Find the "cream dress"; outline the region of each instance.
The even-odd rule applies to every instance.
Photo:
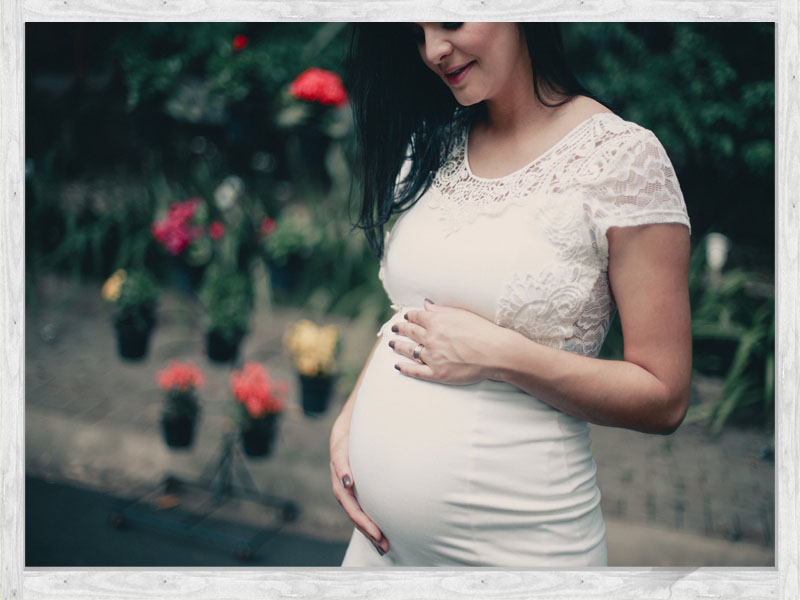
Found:
[[[502,178],[488,179],[472,174],[468,161],[466,128],[428,191],[411,210],[401,215],[388,235],[380,276],[397,313],[381,327],[382,340],[367,367],[355,403],[350,432],[350,460],[358,502],[388,538],[391,549],[383,558],[360,532],[355,529],[342,566],[443,566],[578,567],[607,565],[607,547],[588,424],[549,406],[508,383],[488,381],[462,386],[429,382],[402,375],[393,365],[408,359],[393,352],[387,341],[398,336],[389,329],[410,308],[420,308],[425,297],[441,305],[465,308],[544,345],[591,357],[598,355],[615,308],[608,284],[607,228],[666,222],[690,225],[673,167],[657,137],[650,131],[608,112],[587,117],[549,150],[524,167]]]

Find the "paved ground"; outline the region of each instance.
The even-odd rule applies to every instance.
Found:
[[[26,321],[26,452],[27,564],[51,565],[72,556],[70,564],[97,565],[98,556],[107,556],[110,564],[192,565],[229,564],[232,553],[214,554],[206,544],[190,543],[139,528],[117,531],[107,525],[114,499],[133,497],[172,474],[191,481],[215,461],[225,431],[229,430],[232,405],[226,383],[231,368],[208,362],[204,355],[199,308],[190,298],[176,293],[165,293],[159,308],[159,322],[147,358],[140,362],[122,362],[117,356],[112,330],[100,303],[99,286],[73,286],[65,280],[46,278],[29,288]],[[617,429],[594,427],[592,436],[608,530],[611,563],[615,565],[749,566],[774,564],[774,464],[759,455],[769,436],[759,430],[730,428],[713,441],[697,426],[685,426],[670,437],[650,436]],[[297,403],[297,382],[279,344],[287,323],[303,315],[295,310],[270,308],[264,300],[253,320],[241,357],[265,362],[273,373],[290,383],[290,402],[281,422],[280,439],[271,458],[246,463],[261,490],[298,501],[303,508],[299,519],[284,526],[255,558],[256,564],[336,565],[352,528],[329,491],[327,438],[330,426],[375,338],[376,328],[371,323],[339,322],[347,330],[343,352],[344,369],[329,413],[317,418],[305,418]],[[208,382],[202,393],[203,415],[196,444],[190,451],[169,451],[161,440],[158,423],[162,398],[154,379],[156,371],[176,357],[191,358],[207,372]],[[702,398],[719,391],[716,382],[697,378],[694,389]],[[224,517],[251,526],[263,517],[240,510]],[[69,526],[87,533],[86,542],[76,547]],[[60,543],[76,548],[72,554],[62,552]],[[115,554],[123,542],[126,551]]]
[[[108,517],[125,500],[110,494],[98,492],[81,484],[68,484],[63,481],[50,481],[34,477],[26,477],[26,565],[44,567],[139,567],[158,566],[169,567],[202,566],[211,567],[260,566],[339,566],[346,547],[346,541],[333,542],[285,532],[266,530],[267,538],[250,561],[243,563],[237,555],[235,546],[227,546],[216,543],[197,543],[182,536],[134,525],[119,528],[110,526]],[[236,520],[217,523],[220,529],[229,531],[229,523]]]

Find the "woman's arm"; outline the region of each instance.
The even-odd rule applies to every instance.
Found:
[[[363,511],[355,497],[354,482],[349,462],[349,435],[351,419],[356,397],[366,369],[377,347],[382,341],[382,335],[373,347],[358,378],[357,382],[334,423],[330,437],[330,466],[332,490],[334,495],[353,523],[376,547],[381,555],[388,551],[389,545],[379,528]]]
[[[403,374],[448,383],[471,383],[485,378],[509,382],[563,412],[593,423],[655,433],[671,433],[680,425],[688,406],[691,369],[691,339],[688,285],[689,236],[686,227],[675,223],[609,229],[608,233],[609,251],[609,281],[619,311],[624,340],[624,360],[618,361],[591,358],[541,345],[512,330],[505,329],[466,310],[430,305],[423,311],[409,311],[409,322],[398,325],[398,333],[412,338],[413,342],[391,341],[395,350],[409,357],[417,341],[425,346],[420,357],[427,364],[401,363],[397,367]]]

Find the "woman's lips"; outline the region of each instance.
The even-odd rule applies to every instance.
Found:
[[[454,85],[460,83],[471,69],[475,62],[473,61],[469,63],[462,70],[457,72],[451,75],[446,75],[446,79],[450,85]]]

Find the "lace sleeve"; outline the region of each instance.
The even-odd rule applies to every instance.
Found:
[[[683,196],[673,167],[661,143],[651,131],[641,128],[601,146],[597,154],[589,161],[596,177],[591,189],[590,208],[593,229],[599,256],[606,262],[608,257],[608,242],[606,234],[609,228],[660,223],[679,223],[691,228]]]

